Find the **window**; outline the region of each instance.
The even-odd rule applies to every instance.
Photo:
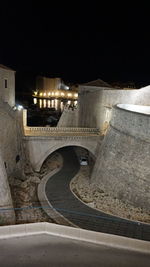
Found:
[[[5,88],[7,88],[8,84],[7,83],[7,79],[4,80],[5,84]]]

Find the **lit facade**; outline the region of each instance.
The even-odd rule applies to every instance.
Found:
[[[0,101],[7,102],[12,108],[15,104],[15,71],[5,66],[0,64]]]
[[[37,105],[41,108],[54,108],[58,110],[64,111],[63,110],[66,105],[70,106],[75,106],[77,105],[78,97],[78,92],[77,88],[73,90],[64,84],[63,81],[59,78],[51,78],[41,77],[37,77],[36,82],[36,89],[33,94],[33,100],[34,104],[39,104]]]

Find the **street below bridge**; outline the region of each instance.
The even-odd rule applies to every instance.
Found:
[[[59,152],[63,158],[63,166],[61,170],[49,179],[46,185],[46,194],[49,201],[53,207],[55,209],[72,223],[81,228],[101,232],[134,238],[144,240],[150,241],[150,225],[138,222],[128,220],[107,214],[103,212],[90,208],[74,196],[74,195],[70,190],[70,182],[79,170],[80,166],[76,155],[74,151],[73,147],[67,147],[59,150]]]

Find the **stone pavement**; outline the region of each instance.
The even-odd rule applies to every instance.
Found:
[[[100,245],[83,241],[68,238],[60,237],[54,235],[40,234],[36,235],[21,237],[16,237],[0,240],[0,266],[5,267],[36,267],[50,267],[48,266],[57,267],[72,267],[76,266],[80,267],[96,267],[100,266],[107,267],[149,267],[150,265],[150,257],[148,253],[139,252],[135,251],[118,248],[115,248],[104,245]]]
[[[144,240],[150,241],[150,225],[132,221],[109,215],[103,212],[95,210],[89,207],[80,201],[74,196],[70,190],[70,183],[71,179],[75,176],[78,171],[80,167],[74,150],[70,147],[66,147],[59,151],[64,159],[64,163],[63,167],[59,172],[49,179],[46,185],[46,194],[51,205],[65,217],[70,221],[79,227],[90,230],[123,236]]]

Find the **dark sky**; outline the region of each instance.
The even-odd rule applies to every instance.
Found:
[[[100,1],[60,1],[33,1],[5,1],[5,4],[1,4],[0,19],[0,63],[14,68],[17,72],[17,77],[21,77],[25,73],[31,75],[41,74],[53,77],[62,77],[65,81],[76,82],[85,82],[99,78],[109,82],[117,81],[124,82],[132,81],[136,83],[146,84],[150,84],[149,74],[150,52],[150,28],[149,9],[148,4],[139,4],[135,2],[132,6],[125,1],[120,1],[120,4],[114,1],[104,1],[105,5]]]

